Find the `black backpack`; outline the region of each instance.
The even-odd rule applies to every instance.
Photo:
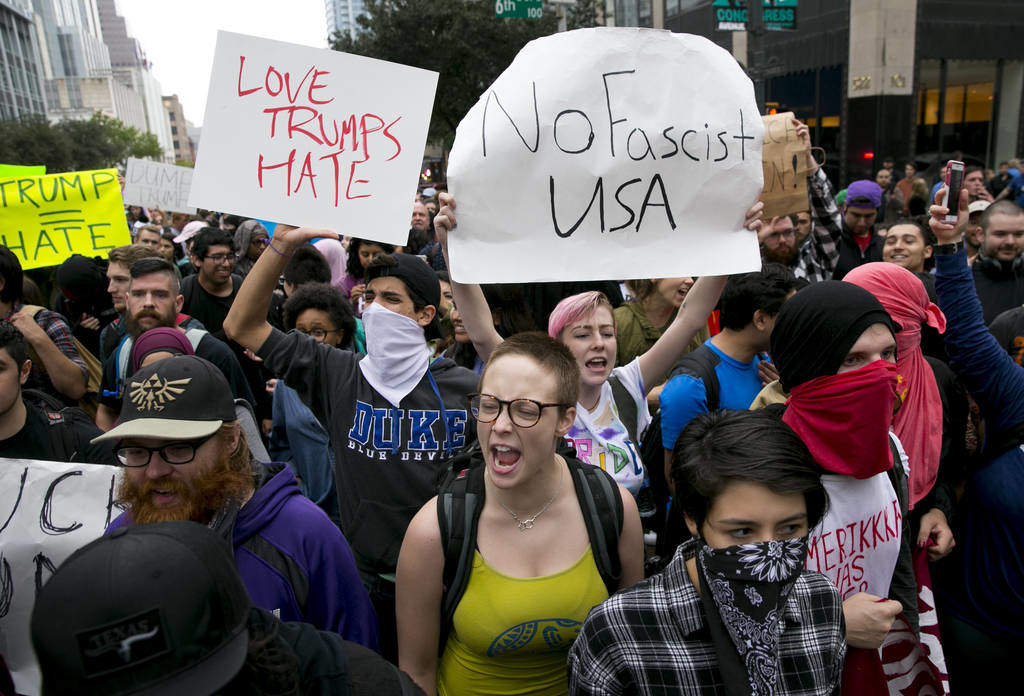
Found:
[[[440,485],[437,500],[437,515],[444,557],[443,588],[439,652],[443,652],[453,621],[454,614],[469,581],[476,544],[476,532],[485,497],[484,468],[478,447],[456,456],[446,465],[447,473]],[[587,529],[596,565],[610,595],[617,591],[622,575],[618,544],[623,522],[623,506],[618,486],[610,476],[598,467],[585,464],[570,456],[565,456]]]
[[[67,406],[54,397],[42,391],[31,389],[23,389],[22,394],[25,399],[41,408],[47,420],[49,441],[52,448],[54,460],[66,462],[81,461],[80,452],[84,445],[77,439],[75,422],[95,428],[95,424],[92,419],[83,409],[73,406]]]

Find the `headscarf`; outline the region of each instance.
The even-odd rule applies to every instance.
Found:
[[[895,399],[896,365],[879,360],[857,370],[837,374],[850,349],[869,326],[882,323],[895,335],[892,320],[875,297],[865,290],[852,284],[838,281],[822,281],[802,290],[783,305],[772,332],[771,353],[779,372],[783,388],[791,394],[783,420],[799,435],[821,466],[831,472],[865,479],[887,470],[892,466],[888,435]]]
[[[169,352],[175,355],[194,355],[194,350],[186,334],[177,328],[165,327],[157,327],[144,332],[133,342],[131,354],[131,374],[137,372],[146,356],[154,352]]]
[[[331,285],[342,290],[346,274],[346,267],[348,256],[347,252],[341,242],[335,239],[323,238],[313,243],[313,245],[324,257],[327,261],[331,272]]]
[[[255,262],[248,257],[248,251],[252,238],[261,233],[268,236],[267,230],[257,219],[247,219],[235,229],[234,238],[236,261],[234,272],[242,276],[246,276],[253,266]]]
[[[874,262],[857,267],[845,276],[844,281],[866,289],[876,297],[901,329],[895,336],[897,344],[897,362],[900,378],[897,390],[903,405],[894,417],[894,429],[907,452],[911,463],[909,485],[911,507],[927,494],[934,485],[939,465],[942,439],[942,403],[936,379],[920,348],[921,326],[924,322],[941,333],[945,332],[946,320],[940,309],[928,299],[923,283],[910,271],[891,263]]]
[[[892,320],[878,300],[868,291],[848,283],[832,280],[815,283],[800,291],[784,303],[778,315],[771,337],[771,357],[779,371],[781,385],[786,392],[792,392],[794,387],[816,378],[836,374],[850,349],[866,328],[877,323],[884,324],[896,333]]]

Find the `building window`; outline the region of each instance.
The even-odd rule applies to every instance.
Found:
[[[178,133],[177,128],[176,126],[172,126],[171,129],[171,131],[172,135],[176,135]]]
[[[175,150],[179,150],[180,149],[180,145],[178,140],[174,140],[173,143],[173,147]]]
[[[171,112],[168,112],[170,122],[171,121],[175,121],[175,114],[173,111],[169,111]]]

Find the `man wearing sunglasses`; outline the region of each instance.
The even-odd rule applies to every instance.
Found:
[[[129,525],[187,519],[210,527],[232,545],[236,564],[253,604],[269,611],[285,621],[302,621],[376,649],[376,619],[346,540],[327,516],[301,493],[289,468],[282,464],[261,464],[253,460],[236,415],[230,388],[218,367],[196,356],[176,356],[138,370],[125,385],[120,424],[91,442],[114,441],[116,457],[125,470],[116,497],[127,510],[112,522],[107,532]]]

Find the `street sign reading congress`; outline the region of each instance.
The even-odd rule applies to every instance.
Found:
[[[765,29],[770,31],[795,30],[797,26],[797,0],[762,0],[763,6],[763,21]],[[714,0],[716,28],[719,31],[745,31],[747,20],[747,0]]]
[[[542,0],[495,0],[495,16],[498,18],[524,18],[539,19],[543,16]]]

